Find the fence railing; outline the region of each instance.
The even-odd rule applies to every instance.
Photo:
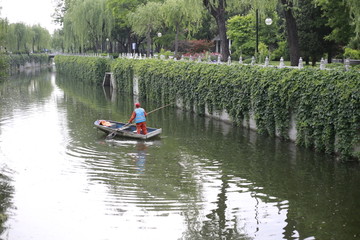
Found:
[[[180,59],[169,55],[167,59],[165,55],[160,55],[156,54],[148,56],[146,54],[130,53],[119,53],[119,58],[137,59],[141,60],[142,59],[150,59],[152,58],[157,59],[179,61],[190,61],[213,64],[228,64],[228,65],[236,63],[246,65],[253,65],[265,67],[286,68],[299,69],[303,69],[304,67],[303,59],[300,57],[299,61],[298,66],[289,66],[285,65],[283,57],[281,57],[278,65],[271,65],[268,57],[265,58],[264,64],[256,63],[255,57],[253,56],[250,63],[245,63],[240,55],[238,62],[232,61],[230,55],[226,62],[221,62],[221,55],[217,55],[217,60],[211,60],[210,56],[206,59],[200,56],[196,57],[192,56],[186,57],[183,54]],[[332,63],[343,63],[344,69],[346,71],[350,70],[350,66],[360,64],[360,60],[346,59],[332,59]],[[82,56],[97,57],[112,58],[112,55],[108,54],[107,55],[96,53],[69,54],[65,53],[59,53],[53,55],[67,55]],[[328,68],[328,62],[321,57],[320,63],[320,67],[319,65],[320,70],[333,70],[333,68]]]

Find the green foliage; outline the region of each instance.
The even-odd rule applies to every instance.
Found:
[[[11,69],[16,69],[20,67],[21,66],[25,66],[26,63],[33,63],[46,64],[49,62],[49,58],[47,54],[10,54],[12,55],[8,55],[9,64]]]
[[[359,72],[354,70],[346,71],[333,70],[329,71],[320,71],[314,68],[296,69],[285,68],[281,69],[244,65],[211,64],[183,61],[167,61],[155,59],[138,60],[119,58],[111,62],[111,70],[115,76],[118,88],[132,94],[134,75],[138,78],[139,90],[142,97],[164,104],[170,103],[182,98],[185,105],[194,106],[199,114],[204,114],[206,105],[210,112],[225,109],[229,114],[233,122],[239,125],[248,120],[250,116],[254,116],[259,133],[273,136],[277,135],[288,140],[288,133],[292,114],[295,116],[297,132],[297,144],[320,151],[324,151],[328,153],[339,152],[344,160],[360,154],[353,149],[360,144],[360,94]],[[71,73],[72,72],[81,70],[81,74],[74,76],[91,81],[102,79],[105,69],[97,68],[94,63],[103,66],[109,63],[100,58],[72,57],[56,56],[56,62],[59,70]],[[91,71],[93,76],[86,76]]]
[[[8,56],[4,54],[0,54],[0,82],[1,82],[8,76],[9,68],[9,60]]]
[[[333,48],[334,42],[325,40],[325,36],[330,34],[331,30],[326,24],[328,19],[323,17],[323,12],[320,7],[314,5],[312,0],[305,0],[299,1],[298,8],[293,12],[296,16],[297,22],[299,41],[301,53],[302,58],[307,62],[312,61],[313,67],[329,49]]]
[[[244,16],[234,16],[228,20],[228,29],[227,33],[229,38],[233,41],[232,44],[233,53],[237,58],[241,55],[246,56],[250,56],[254,55],[255,49],[255,31],[253,17],[251,14]]]
[[[169,56],[173,56],[174,54],[174,53],[170,51],[166,51],[162,48],[159,53],[159,55],[161,55],[165,56],[166,59],[170,58],[169,57]]]
[[[287,43],[286,41],[282,41],[278,43],[279,45],[279,47],[271,53],[271,60],[280,60],[280,59],[282,56],[285,60],[289,60],[288,48]]]
[[[240,55],[244,58],[248,58],[255,55],[256,36],[255,13],[251,12],[245,16],[239,16],[241,15],[234,16],[228,20],[227,33],[229,37],[232,41],[232,56],[236,59],[238,59]],[[269,12],[271,13],[266,14],[267,17],[271,17],[274,22],[274,24],[267,26],[263,21],[259,23],[259,39],[260,41],[258,46],[259,48],[259,54],[258,58],[259,62],[263,62],[266,55],[269,55],[269,50],[272,51],[275,49],[282,48],[277,51],[281,51],[283,55],[280,56],[279,57],[283,56],[284,58],[285,54],[283,47],[285,46],[280,46],[280,42],[286,45],[286,41],[280,41],[285,38],[279,33],[281,32],[277,23],[279,20],[278,14]]]
[[[145,36],[150,32],[155,31],[161,24],[161,16],[159,11],[158,11],[162,6],[162,4],[157,2],[149,2],[145,5],[141,5],[137,7],[136,11],[128,14],[128,20],[132,27],[133,31],[137,34],[141,36]]]
[[[117,59],[111,63],[111,71],[113,74],[117,82],[117,88],[120,89],[125,92],[131,93],[133,88],[133,75],[134,77],[133,70],[134,72],[133,67],[136,60],[117,58],[119,59]]]
[[[70,52],[84,52],[85,49],[93,49],[95,53],[99,50],[104,51],[106,39],[110,36],[111,31],[113,27],[113,19],[111,13],[106,7],[106,0],[72,0],[70,5],[64,15],[63,22],[64,28],[63,36],[64,47]]]
[[[28,26],[23,23],[19,23],[9,24],[6,21],[1,23],[0,31],[4,31],[0,35],[2,41],[2,45],[7,52],[18,53],[27,53],[32,52],[37,53],[42,52],[46,49],[49,49],[51,36],[47,30],[39,25]],[[2,34],[5,34],[5,36],[1,37]]]
[[[349,48],[345,48],[344,57],[346,58],[355,59],[359,59],[360,61],[360,50],[353,49]]]
[[[78,56],[64,56],[58,55],[55,57],[55,61],[57,72],[62,74],[66,74],[80,81],[85,81],[89,82],[93,84],[101,84],[103,80],[105,72],[110,71],[110,60],[107,58],[92,57]]]
[[[259,133],[266,134],[272,136],[276,134],[285,139],[288,138],[291,114],[296,115],[297,141],[299,145],[330,153],[338,151],[344,159],[355,155],[353,146],[359,144],[360,98],[360,93],[359,71],[321,71],[311,68],[299,70],[290,69],[263,68],[254,66],[236,65],[222,65],[175,61],[164,61],[151,59],[138,61],[118,58],[112,66],[113,71],[118,71],[115,75],[118,81],[123,83],[123,89],[132,92],[132,78],[135,71],[139,81],[140,94],[144,97],[164,104],[172,102],[179,98],[183,100],[185,104],[195,105],[198,113],[204,114],[206,104],[211,111],[216,110],[226,109],[234,122],[240,124],[248,119],[250,114],[254,115]]]
[[[347,44],[354,35],[355,29],[353,22],[350,17],[350,10],[346,2],[348,1],[330,0],[314,0],[320,6],[323,11],[323,17],[328,19],[327,25],[331,27],[332,29],[331,33],[325,38],[328,40],[332,40],[338,43]]]

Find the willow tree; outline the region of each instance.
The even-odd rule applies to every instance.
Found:
[[[122,52],[131,52],[131,44],[128,43],[136,42],[138,45],[141,41],[141,39],[138,39],[136,35],[132,34],[132,30],[127,15],[130,13],[135,11],[137,7],[149,1],[147,0],[107,0],[106,5],[110,12],[111,12],[114,19],[114,26],[112,30],[111,37],[118,42]]]
[[[27,35],[26,26],[24,23],[14,23],[16,24],[11,24],[11,27],[14,39],[12,39],[10,38],[11,34],[9,34],[8,43],[15,40],[16,45],[16,49],[19,53],[22,50],[27,51],[26,40]]]
[[[56,29],[53,34],[51,40],[51,46],[53,50],[58,51],[65,52],[64,37],[64,33],[63,29]]]
[[[47,29],[44,28],[39,25],[35,25],[31,27],[32,34],[31,35],[31,47],[33,52],[38,51],[38,52],[42,50],[42,49],[46,49],[49,48],[50,44],[50,41],[51,37]]]
[[[4,19],[0,18],[0,44],[1,46],[5,46],[6,42],[6,38],[8,29],[8,26],[9,24],[7,19]],[[1,48],[0,50],[2,50]]]
[[[83,52],[85,48],[91,46],[96,53],[98,49],[104,50],[105,41],[110,35],[113,22],[111,13],[107,9],[105,4],[106,0],[73,0],[69,8],[64,16],[64,32],[66,44],[77,48],[81,52]]]
[[[203,13],[202,11],[194,11],[191,5],[187,4],[186,0],[167,0],[163,5],[161,10],[162,18],[166,26],[167,26],[175,31],[175,55],[177,55],[179,43],[179,34],[186,29],[188,34],[190,34],[198,29],[200,23],[202,19]]]
[[[151,37],[153,32],[157,30],[161,24],[161,15],[159,10],[162,6],[162,4],[157,2],[149,2],[145,5],[141,5],[133,12],[128,14],[128,18],[133,30],[137,35],[146,37],[147,46],[146,51],[149,57],[151,53],[152,39]]]

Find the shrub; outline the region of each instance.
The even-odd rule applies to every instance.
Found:
[[[344,57],[347,58],[360,60],[360,50],[353,49],[349,48],[345,48]]]

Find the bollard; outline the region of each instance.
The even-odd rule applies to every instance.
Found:
[[[320,65],[320,70],[325,70],[325,62],[323,58],[321,58]]]
[[[239,58],[239,64],[243,64],[243,60],[241,55]]]
[[[345,71],[349,71],[350,69],[350,60],[349,59],[345,59],[344,63],[345,69]]]
[[[268,56],[266,56],[265,61],[265,67],[268,67],[269,65],[269,60]]]
[[[256,57],[252,56],[251,65],[254,65],[255,63],[255,58]]]
[[[303,61],[301,56],[299,60],[298,68],[301,69],[303,68]]]
[[[280,59],[279,68],[284,68],[285,64],[284,66],[284,60],[282,56]]]

